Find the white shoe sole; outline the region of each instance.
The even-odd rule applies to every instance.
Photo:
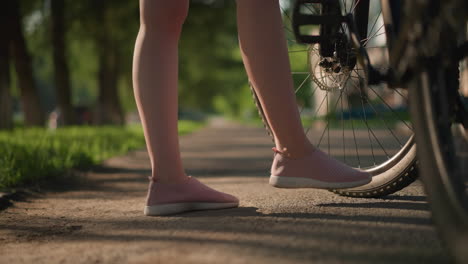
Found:
[[[159,216],[175,214],[185,212],[199,210],[203,210],[224,209],[229,208],[238,207],[238,203],[175,203],[171,204],[166,204],[150,206],[145,206],[144,211],[145,216]]]
[[[297,177],[275,176],[271,175],[270,177],[269,184],[275,187],[280,188],[306,188],[329,189],[336,189],[351,188],[360,186],[369,183],[372,179],[366,179],[358,181],[348,182],[327,182],[306,178],[301,177]]]

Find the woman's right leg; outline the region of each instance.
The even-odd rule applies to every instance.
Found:
[[[236,197],[211,189],[194,178],[186,176],[183,168],[179,150],[178,131],[178,93],[177,89],[178,75],[178,43],[183,23],[187,14],[189,1],[185,0],[170,1],[166,0],[140,0],[140,20],[141,24],[135,47],[133,67],[133,81],[135,97],[145,136],[147,148],[152,168],[152,174],[145,209],[145,215],[164,215],[193,210],[218,209],[238,206],[238,201]]]
[[[133,73],[134,91],[139,113],[143,127],[152,168],[152,177],[161,182],[180,182],[186,179],[179,152],[178,131],[178,93],[177,89],[178,77],[178,43],[184,21],[188,12],[189,0],[166,1],[158,0],[140,0],[140,28],[136,42],[133,66]]]

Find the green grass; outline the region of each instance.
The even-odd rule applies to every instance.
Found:
[[[144,147],[145,142],[142,130],[140,125],[134,125],[123,127],[108,126],[98,127],[72,127],[60,128],[54,131],[41,128],[19,128],[9,132],[0,132],[0,191],[18,187],[39,186],[43,183],[59,179],[65,175],[72,169],[85,169],[98,164],[110,157],[127,153],[128,151]],[[179,134],[182,135],[193,131],[201,127],[204,123],[184,120],[179,122]]]

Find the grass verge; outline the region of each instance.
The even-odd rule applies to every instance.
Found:
[[[86,169],[98,164],[110,157],[127,153],[128,151],[144,147],[145,143],[144,137],[140,124],[122,127],[110,126],[92,127],[88,126],[60,128],[56,130],[49,130],[42,128],[22,128],[7,132],[0,132],[0,190],[7,190],[19,187],[38,187],[43,183],[52,181],[64,176],[72,169]],[[179,134],[181,135],[192,132],[202,127],[204,123],[184,120],[179,122]]]

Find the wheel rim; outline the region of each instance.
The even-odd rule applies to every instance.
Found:
[[[386,85],[370,86],[365,85],[364,69],[359,65],[353,68],[349,76],[341,75],[342,88],[337,85],[328,89],[316,84],[318,78],[324,79],[323,74],[317,67],[318,45],[300,45],[296,43],[290,25],[292,17],[288,14],[290,7],[286,1],[281,1],[281,5],[287,38],[293,78],[300,112],[305,131],[311,142],[330,155],[351,166],[367,170],[374,175],[396,160],[400,159],[412,143],[412,126],[408,120],[407,99],[406,91],[389,89]],[[381,12],[369,15],[368,36],[364,41],[372,63],[379,64],[380,68],[388,67],[387,50],[385,43],[385,30]],[[349,12],[354,10],[356,6],[353,1],[342,1],[342,8]],[[371,1],[370,10],[379,9],[377,1]],[[338,83],[336,75],[332,75],[329,79]],[[318,12],[315,6],[311,6],[311,12]],[[346,25],[341,28],[346,33]]]

